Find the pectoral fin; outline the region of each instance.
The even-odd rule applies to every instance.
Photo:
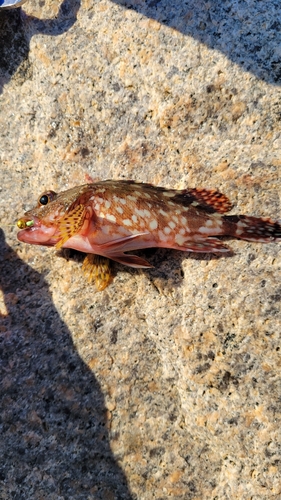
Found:
[[[58,225],[59,235],[59,239],[55,246],[60,249],[66,241],[77,234],[81,229],[83,225],[87,211],[84,205],[80,204],[75,207],[74,209],[69,212],[60,220]]]

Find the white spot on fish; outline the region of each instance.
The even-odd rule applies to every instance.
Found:
[[[140,216],[140,217],[144,217],[145,216],[144,211],[139,209],[135,209],[136,214]]]
[[[184,243],[186,239],[186,237],[185,239],[182,235],[178,234],[175,237],[175,242],[180,246],[184,245]]]
[[[118,228],[119,233],[127,235],[128,233],[128,231],[125,227],[121,226]]]
[[[203,226],[199,228],[198,231],[199,233],[206,234],[211,234],[210,228]]]
[[[183,225],[187,224],[187,220],[186,217],[181,217],[181,222]]]
[[[116,217],[114,215],[110,214],[106,214],[105,218],[110,221],[116,223]]]
[[[168,224],[171,229],[174,229],[176,226],[176,224],[172,221],[171,220]]]
[[[222,218],[221,220],[221,216],[219,213],[218,216],[215,214],[214,215],[216,218],[216,222],[215,220],[216,226],[220,226],[218,227],[222,226],[223,222]]]
[[[132,201],[136,202],[138,198],[134,196],[130,195],[128,195],[127,198],[131,201]]]
[[[175,221],[177,224],[179,221],[179,220],[177,216],[173,215],[172,217],[173,221]]]
[[[122,203],[124,205],[127,203],[125,199],[121,198],[119,199],[120,203]]]
[[[118,206],[117,205],[116,210],[119,214],[123,214],[124,211],[122,207]]]
[[[160,229],[158,232],[158,236],[160,240],[161,241],[166,242],[168,240],[168,236],[164,234]]]
[[[179,231],[180,234],[183,235],[184,235],[186,231],[185,230],[184,228],[181,228]]]
[[[132,221],[135,223],[139,222],[138,221],[138,219],[136,215],[133,215],[132,217]]]
[[[144,216],[149,217],[151,217],[151,212],[149,210],[145,209],[143,210]]]
[[[175,203],[170,201],[168,201],[167,204],[171,206],[175,206]]]
[[[245,228],[247,227],[247,224],[245,224],[241,221],[240,220],[237,224],[236,228],[236,232],[234,233],[238,236],[240,236],[245,232]]]
[[[210,219],[206,221],[205,224],[207,227],[211,227],[213,225],[213,221]]]
[[[132,226],[132,221],[129,219],[124,219],[123,222],[124,225],[128,226]]]
[[[102,229],[103,234],[111,234],[112,230],[112,226],[108,225],[104,225]]]
[[[168,235],[169,234],[171,233],[171,229],[168,227],[164,227],[164,233]]]
[[[157,229],[158,225],[158,223],[156,219],[153,219],[149,224],[150,229],[153,230]]]
[[[111,201],[107,200],[106,200],[104,204],[105,208],[108,209],[109,209],[111,205]]]
[[[167,192],[163,192],[163,196],[168,197],[174,197],[175,195],[175,193],[173,192],[165,191]]]
[[[159,214],[164,215],[162,216],[167,216],[168,214],[168,213],[161,209],[159,210]]]

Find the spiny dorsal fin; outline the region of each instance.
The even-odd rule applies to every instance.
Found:
[[[55,246],[60,249],[66,241],[77,234],[81,229],[83,225],[85,219],[86,213],[86,209],[84,205],[80,204],[70,211],[59,221],[58,225],[59,235],[59,239]]]

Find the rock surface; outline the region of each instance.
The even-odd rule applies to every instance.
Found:
[[[114,282],[100,294],[84,280],[79,257],[17,242],[14,221],[33,205],[44,188],[58,191],[85,182],[87,178],[127,178],[175,188],[194,187],[218,188],[232,199],[235,206],[232,212],[280,218],[281,130],[281,71],[280,32],[281,18],[279,1],[218,2],[193,0],[189,2],[171,1],[67,1],[61,2],[30,0],[22,10],[0,12],[0,85],[1,227],[1,326],[0,498],[5,499],[99,499],[103,500],[258,499],[281,498],[280,267],[280,245],[230,241],[235,254],[230,259],[160,250],[145,252],[155,269],[146,271],[131,270],[116,264]]]

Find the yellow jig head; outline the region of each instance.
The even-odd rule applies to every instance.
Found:
[[[28,227],[32,227],[34,225],[34,221],[32,220],[26,221],[22,219],[20,219],[17,221],[17,225],[19,229],[24,229]]]

